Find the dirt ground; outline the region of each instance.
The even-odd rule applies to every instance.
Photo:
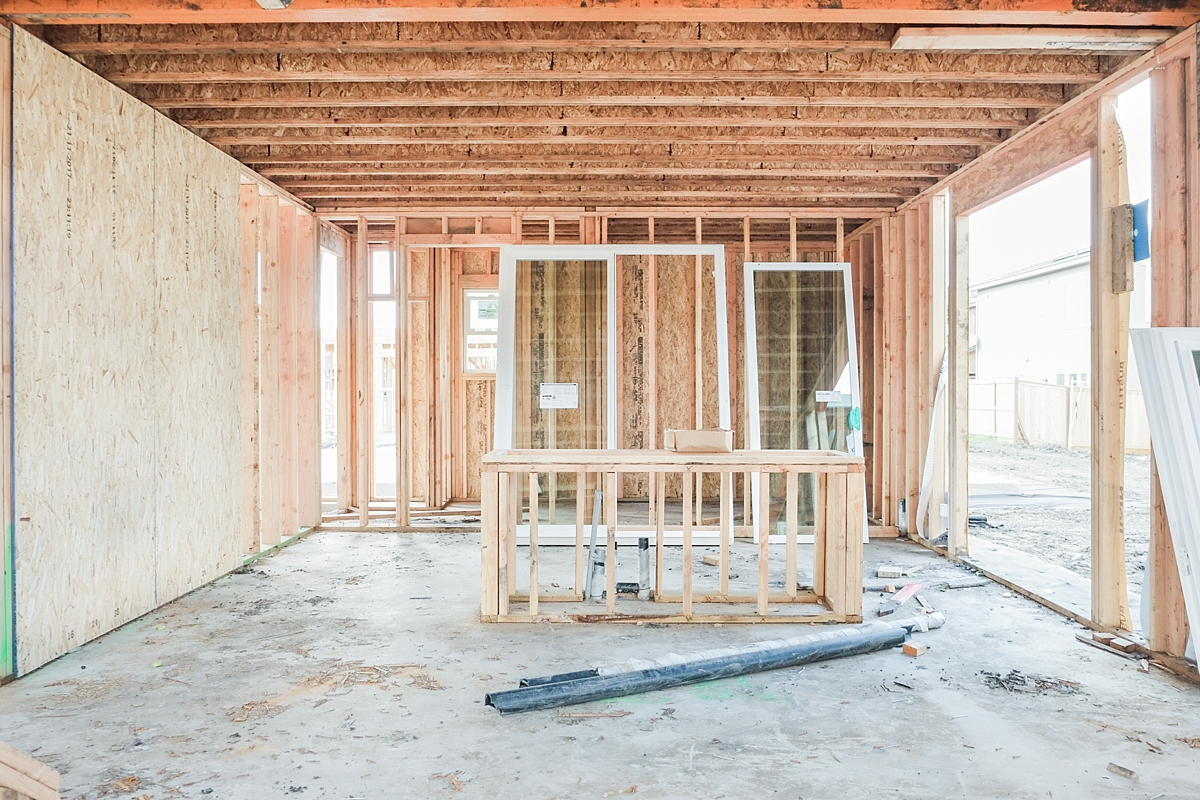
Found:
[[[1055,487],[1066,493],[1088,495],[1090,491],[1090,452],[1085,450],[1069,451],[1061,448],[1017,445],[1003,442],[972,440],[969,461],[972,512],[986,515],[989,527],[972,524],[971,534],[1033,554],[1048,562],[1062,566],[1090,578],[1090,511],[1085,507],[1056,507],[1029,505],[977,508],[973,498],[977,492],[994,491],[1002,485],[1011,486],[1013,491]],[[1140,594],[1149,540],[1150,500],[1150,457],[1146,455],[1126,455],[1125,532],[1127,571],[1130,592]]]

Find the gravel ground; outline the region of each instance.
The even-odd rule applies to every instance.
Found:
[[[994,529],[973,524],[971,534],[1033,554],[1048,562],[1063,566],[1083,576],[1090,576],[1090,511],[1083,509],[1013,506],[981,509]],[[971,491],[1005,482],[1015,486],[1052,486],[1066,491],[1088,493],[1090,489],[1090,453],[1084,450],[1070,451],[1061,448],[1017,445],[994,441],[980,441],[970,445]],[[1150,459],[1148,455],[1126,455],[1125,532],[1127,571],[1130,592],[1140,593],[1149,539],[1150,509]]]

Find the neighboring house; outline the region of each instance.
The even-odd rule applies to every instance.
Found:
[[[971,286],[971,356],[970,433],[1033,443],[1087,448],[1089,443],[1090,395],[1090,251],[1084,250],[1047,261]],[[1126,446],[1134,452],[1149,449],[1148,428],[1134,361],[1129,357]],[[1130,328],[1150,325],[1149,261],[1135,263],[1135,287],[1130,299]]]

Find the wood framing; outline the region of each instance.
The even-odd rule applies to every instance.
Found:
[[[1128,357],[1129,293],[1113,291],[1114,256],[1111,210],[1129,201],[1120,128],[1116,119],[1116,96],[1099,98],[1096,114],[1096,143],[1092,156],[1091,334],[1092,368],[1092,490],[1091,494],[1092,556],[1092,621],[1104,628],[1131,630],[1125,565],[1124,510],[1125,399]]]
[[[648,620],[672,623],[713,622],[813,623],[836,621],[861,621],[862,585],[862,523],[865,503],[862,459],[839,453],[816,451],[736,451],[731,453],[693,454],[648,450],[496,450],[483,459],[484,480],[481,619],[493,622],[533,622],[543,620],[602,622]],[[663,541],[665,499],[659,487],[654,587],[648,587],[650,602],[640,602],[632,612],[618,610],[616,569],[606,569],[606,600],[604,611],[581,602],[583,589],[578,586],[556,595],[543,595],[538,552],[539,506],[538,475],[583,473],[604,476],[606,564],[617,564],[617,479],[621,473],[649,473],[658,488],[668,474],[679,474],[682,493],[678,526],[682,544],[682,588],[677,595],[663,584],[662,562],[675,557]],[[823,489],[820,544],[814,556],[813,574],[822,576],[819,590],[789,586],[782,594],[770,591],[771,556],[766,514],[760,515],[754,592],[746,594],[729,593],[727,575],[719,592],[695,592],[691,566],[693,534],[696,529],[691,511],[691,476],[700,473],[730,475],[747,472],[764,483],[760,490],[765,496],[770,474],[786,476],[784,509],[796,509],[797,474],[817,474]],[[529,536],[524,569],[515,570],[522,549],[516,545],[518,516],[508,512],[505,498],[494,487],[516,486],[524,480],[529,484]],[[795,576],[795,525],[789,523],[782,568],[789,581]],[[732,515],[722,513],[719,524],[721,542],[733,541]],[[732,507],[733,481],[721,480],[722,509]],[[575,604],[560,614],[545,614],[541,604]],[[570,575],[579,577],[583,548],[578,544]],[[756,607],[753,615],[741,610],[750,603]],[[707,606],[706,613],[696,613],[697,605]],[[678,607],[657,611],[663,604]],[[823,605],[825,612],[809,611]]]
[[[1191,311],[1198,304],[1191,298],[1200,291],[1200,249],[1191,241],[1196,219],[1194,179],[1198,160],[1195,153],[1197,127],[1194,58],[1172,59],[1150,73],[1152,106],[1152,202],[1153,214],[1151,250],[1154,267],[1151,290],[1152,325],[1175,327],[1200,325],[1200,318]],[[1150,539],[1148,566],[1148,596],[1141,602],[1149,604],[1147,637],[1150,649],[1180,657],[1186,652],[1189,630],[1180,575],[1156,464],[1152,464]]]
[[[602,7],[583,6],[563,0],[540,0],[535,3],[423,0],[400,7],[383,7],[370,0],[314,0],[298,8],[268,10],[253,0],[206,0],[183,9],[171,0],[133,0],[121,4],[123,19],[136,24],[323,22],[405,22],[417,20],[468,21],[483,19],[507,21],[586,20],[689,22],[749,21],[784,18],[789,21],[856,22],[864,20],[917,25],[1059,25],[1179,26],[1194,22],[1198,13],[1187,5],[1151,4],[1122,0],[1083,10],[1070,0],[1024,0],[1018,3],[990,0],[980,3],[951,2],[934,9],[920,0],[844,0],[835,9],[820,0],[794,0],[783,7],[754,0],[737,0],[727,3],[684,3],[677,0],[649,10],[627,0]],[[20,21],[41,21],[51,14],[56,20],[87,24],[112,11],[102,0],[14,0],[5,7],[5,15]]]

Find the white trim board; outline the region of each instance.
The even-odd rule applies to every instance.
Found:
[[[1193,637],[1200,631],[1200,577],[1194,565],[1200,554],[1200,379],[1193,353],[1200,351],[1200,328],[1150,328],[1130,330],[1130,334],[1146,405],[1152,443],[1189,621]]]

